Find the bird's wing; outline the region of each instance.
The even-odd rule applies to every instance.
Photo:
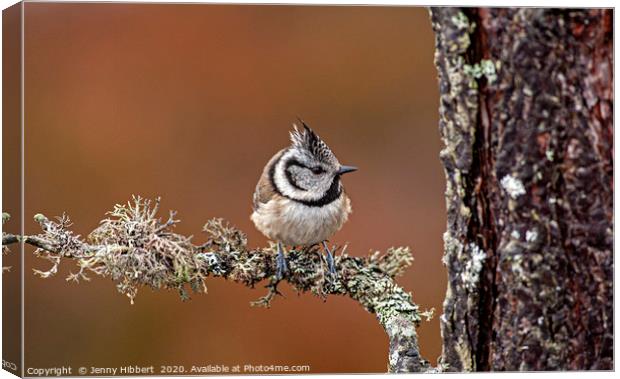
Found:
[[[256,187],[253,198],[253,209],[256,210],[260,207],[261,204],[265,204],[271,200],[276,196],[278,196],[277,192],[272,183],[270,177],[270,171],[273,165],[277,163],[279,159],[286,150],[287,149],[283,149],[273,156],[265,167],[259,180]]]

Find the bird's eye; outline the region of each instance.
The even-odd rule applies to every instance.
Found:
[[[321,167],[314,167],[310,170],[314,173],[312,174],[318,175],[323,173],[326,171]]]

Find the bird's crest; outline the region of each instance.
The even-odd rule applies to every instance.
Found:
[[[308,151],[317,159],[324,162],[332,162],[335,158],[334,154],[328,146],[320,138],[302,119],[298,118],[299,123],[303,126],[303,131],[299,131],[297,122],[293,124],[294,130],[290,133],[293,146]]]

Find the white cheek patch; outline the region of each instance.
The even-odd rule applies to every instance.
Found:
[[[314,187],[310,179],[312,179],[307,169],[301,167],[296,165],[291,165],[286,169],[285,174],[289,180],[289,184],[298,189],[307,190]]]
[[[311,191],[306,191],[295,188],[289,181],[286,175],[285,168],[285,164],[288,159],[294,155],[294,151],[291,151],[284,154],[278,162],[275,168],[274,175],[274,182],[277,188],[283,195],[292,199],[308,201],[318,200],[321,196],[321,194],[312,193]]]

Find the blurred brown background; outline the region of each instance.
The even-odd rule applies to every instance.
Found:
[[[350,242],[349,253],[359,255],[396,245],[411,245],[415,254],[414,266],[399,281],[422,307],[440,310],[446,287],[445,271],[441,263],[442,234],[445,229],[444,179],[438,156],[441,145],[437,127],[438,92],[433,59],[433,37],[426,8],[407,7],[263,6],[27,3],[25,17],[26,234],[38,232],[30,217],[38,212],[51,216],[66,212],[73,218],[75,231],[86,236],[115,203],[129,201],[131,194],[163,198],[163,208],[179,210],[179,232],[197,235],[207,218],[222,216],[249,234],[250,245],[266,245],[266,239],[256,231],[249,218],[253,190],[261,170],[271,155],[287,144],[291,122],[300,114],[328,143],[343,163],[360,166],[360,171],[343,179],[355,211],[333,242]],[[310,364],[313,372],[386,372],[387,338],[377,321],[350,298],[329,297],[326,303],[308,294],[299,296],[285,287],[286,299],[278,298],[271,309],[252,309],[248,303],[266,293],[262,286],[253,290],[218,279],[209,280],[209,294],[182,303],[176,292],[141,289],[134,305],[118,293],[110,280],[99,278],[77,285],[65,282],[65,274],[76,266],[66,261],[60,274],[46,281],[31,274],[32,267],[47,268],[47,262],[33,258],[28,247],[26,265],[26,367],[77,366],[252,364]],[[423,355],[433,362],[440,353],[438,317],[419,328]]]

